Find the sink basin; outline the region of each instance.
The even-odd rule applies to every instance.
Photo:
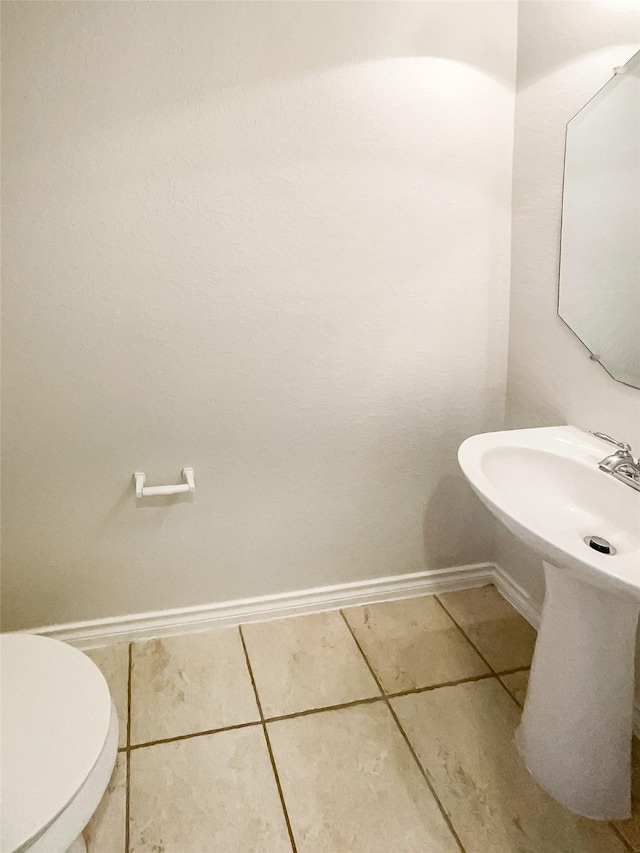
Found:
[[[544,557],[558,565],[580,574],[586,580],[609,589],[612,585],[635,596],[640,596],[640,494],[598,468],[599,461],[612,452],[611,446],[572,426],[496,432],[472,436],[461,444],[458,456],[462,470],[476,492],[493,513],[515,534],[526,541]],[[615,555],[602,554],[586,545],[583,538],[594,535],[606,539],[617,550]]]
[[[482,501],[512,532],[541,554],[545,576],[545,599],[517,744],[528,768],[543,788],[569,809],[594,819],[621,819],[630,816],[630,766],[633,711],[635,639],[640,609],[640,493],[597,468],[600,461],[612,452],[610,445],[572,426],[494,432],[470,437],[460,446],[458,456],[461,469]],[[592,536],[604,540],[611,553],[594,550]]]

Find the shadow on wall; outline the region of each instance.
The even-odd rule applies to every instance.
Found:
[[[530,18],[535,15],[536,39],[521,39],[518,48],[518,91],[551,74],[557,69],[570,64],[576,59],[587,60],[589,55],[629,43],[629,59],[637,49],[637,43],[640,36],[640,7],[636,0],[610,0],[606,3],[580,0],[520,0],[520,13],[530,27]]]
[[[540,404],[533,411],[529,403],[531,391],[531,387],[522,389],[517,382],[508,382],[507,386],[510,404],[505,418],[505,429],[519,429],[567,425],[567,418],[558,411],[553,401],[548,401],[542,391],[539,392]],[[558,324],[562,322],[558,317]]]
[[[118,53],[118,63],[146,70],[124,96],[128,99],[127,112],[136,124],[141,115],[179,107],[233,87],[290,79],[364,62],[405,57],[445,58],[475,67],[509,88],[513,84],[503,76],[506,52],[510,51],[510,41],[499,31],[479,39],[474,35],[474,17],[481,27],[485,14],[476,2],[456,2],[466,27],[454,29],[437,10],[438,3],[408,3],[370,2],[366,4],[336,2],[310,3],[306,2],[182,3],[128,3],[124,15],[121,4],[68,2],[47,12],[34,8],[31,16],[21,8],[19,27],[12,23],[15,49],[24,45],[20,28],[42,29],[43,36],[30,60],[36,65],[46,61],[61,67],[73,60],[57,48],[72,41],[95,67],[105,53],[105,39]],[[123,90],[104,73],[103,87],[121,101]],[[100,109],[99,105],[83,104],[83,119],[87,120],[86,108]],[[219,47],[218,56],[212,57],[212,38]],[[145,31],[154,36],[140,41],[139,32]],[[119,116],[126,112],[119,102]]]
[[[427,502],[423,518],[423,533],[424,563],[427,568],[437,568],[491,561],[495,559],[494,547],[495,529],[494,519],[475,494],[460,471],[456,471],[441,478]],[[469,530],[474,534],[469,536]]]

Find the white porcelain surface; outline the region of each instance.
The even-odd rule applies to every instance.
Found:
[[[470,437],[459,447],[458,458],[463,472],[482,500],[509,529],[526,541],[553,564],[575,571],[593,583],[612,585],[640,597],[640,493],[598,469],[598,462],[614,451],[614,447],[572,426],[493,432]],[[604,555],[588,547],[582,539],[587,535],[598,535],[608,540],[618,550],[615,555]]]
[[[632,748],[632,775],[633,779],[632,790],[632,815],[629,819],[616,823],[617,827],[635,853],[640,853],[640,740],[634,737]]]
[[[545,789],[571,810],[594,819],[622,819],[630,816],[630,749],[633,718],[635,633],[640,609],[640,600],[585,583],[570,573],[545,563],[546,601],[528,687],[528,693],[518,734],[518,745],[528,767]]]
[[[110,731],[112,704],[106,681],[97,666],[77,649],[55,640],[27,634],[11,634],[0,637],[1,660],[2,778],[2,849],[15,850],[26,844],[51,823],[70,802],[85,783],[103,750]],[[115,727],[114,759],[117,740],[117,720]]]
[[[96,811],[105,793],[112,775],[117,755],[118,733],[118,717],[114,706],[112,705],[109,731],[102,751],[84,783],[70,802],[43,833],[27,848],[30,853],[85,853],[85,842],[81,834]]]
[[[640,493],[598,469],[598,464],[614,447],[571,426],[489,433],[468,438],[459,449],[459,464],[477,493],[499,519],[545,558],[545,600],[517,744],[526,764],[541,786],[568,808],[584,816],[600,819],[618,819],[630,816],[630,750],[632,726],[635,638],[640,608]],[[590,549],[583,540],[588,535],[604,537],[617,551],[608,555]]]
[[[88,853],[113,853],[125,850],[126,792],[126,757],[125,753],[120,753],[117,758],[113,773],[101,802],[83,833]]]
[[[83,651],[87,656],[97,665],[106,680],[112,700],[117,710],[119,725],[119,747],[125,747],[127,738],[128,690],[129,644],[125,642],[118,643]]]

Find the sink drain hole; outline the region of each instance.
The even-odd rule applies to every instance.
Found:
[[[598,536],[586,535],[583,540],[590,548],[601,553],[609,555],[613,555],[616,553],[616,549],[604,538]]]

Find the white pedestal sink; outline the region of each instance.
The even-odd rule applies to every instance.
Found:
[[[528,768],[543,788],[570,810],[594,819],[621,819],[630,815],[630,763],[634,682],[635,635],[640,611],[640,493],[598,469],[598,462],[611,452],[600,440],[570,426],[489,433],[468,438],[459,449],[459,465],[481,499],[510,530],[533,547],[543,556],[546,586],[544,607],[517,744]],[[608,555],[592,549],[583,539],[592,536],[604,537],[616,550]]]

